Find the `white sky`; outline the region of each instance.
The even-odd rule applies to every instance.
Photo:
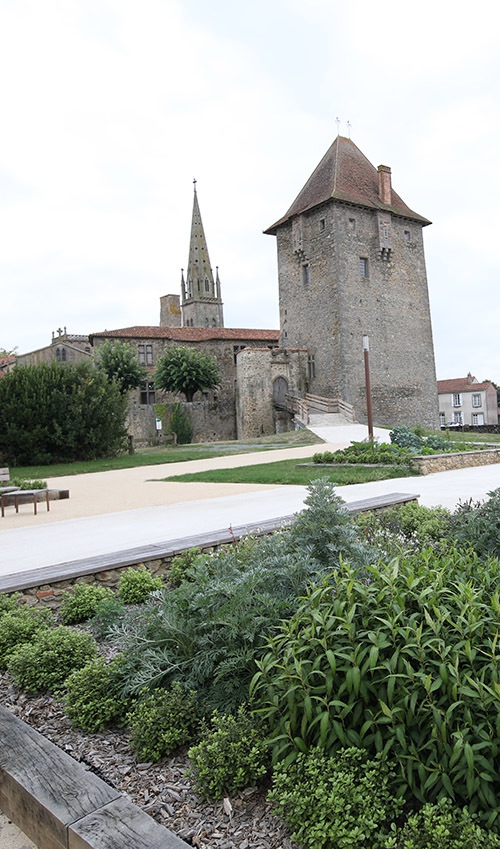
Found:
[[[343,136],[351,122],[351,138],[374,165],[391,165],[393,186],[411,208],[434,221],[424,232],[438,378],[462,377],[468,372],[500,383],[499,307],[500,169],[500,44],[495,1],[479,0],[472,6],[446,0],[422,0],[418,3],[324,0],[42,0],[0,0],[0,272],[1,278],[0,347],[26,352],[49,343],[53,330],[66,326],[69,333],[87,333],[139,324],[159,324],[159,296],[180,291],[180,268],[187,265],[194,176],[212,264],[220,268],[226,327],[278,327],[276,240],[261,233],[285,212],[337,134],[336,116]]]

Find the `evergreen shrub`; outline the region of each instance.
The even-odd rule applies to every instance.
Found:
[[[481,828],[475,816],[470,814],[466,807],[461,809],[453,805],[450,799],[443,797],[434,805],[427,803],[419,810],[409,815],[403,828],[395,829],[396,834],[388,839],[383,845],[383,849],[497,849],[500,845],[500,837],[494,833]]]
[[[72,590],[63,592],[59,613],[63,624],[68,625],[80,623],[86,621],[94,616],[98,608],[99,604],[108,599],[114,599],[114,592],[109,588],[104,587],[97,584],[84,584],[80,583],[75,585]]]
[[[500,561],[454,550],[441,554],[430,549],[367,569],[362,573],[345,564],[319,586],[310,589],[294,615],[268,640],[268,652],[257,664],[259,670],[251,683],[254,704],[270,727],[274,761],[292,762],[300,752],[319,746],[330,756],[346,745],[367,749],[371,757],[380,752],[397,760],[399,768],[395,783],[399,791],[424,803],[448,796],[481,816],[482,823],[497,830],[500,824],[500,680],[498,640]]]
[[[11,654],[21,645],[35,640],[40,632],[49,630],[52,622],[52,613],[48,610],[39,610],[20,603],[16,601],[3,600],[4,610],[0,612],[0,669],[7,668]]]
[[[200,742],[189,749],[188,755],[191,760],[190,774],[193,778],[196,790],[207,797],[217,799],[226,794],[233,794],[242,789],[257,784],[266,774],[270,765],[269,749],[261,723],[247,709],[245,705],[241,705],[236,715],[219,715],[216,710],[212,715],[210,727],[204,725]]]
[[[107,662],[101,657],[92,660],[84,666],[73,671],[65,680],[63,690],[63,700],[65,711],[73,725],[90,732],[98,732],[112,725],[124,725],[127,712],[130,708],[132,702],[124,696],[121,676],[122,658],[118,656]]]
[[[193,432],[193,427],[192,418],[189,412],[183,409],[179,403],[175,403],[172,408],[172,411],[170,419],[170,428],[171,432],[176,434],[177,440],[177,444],[189,444],[192,442]]]
[[[143,761],[158,761],[175,750],[193,741],[198,731],[200,720],[195,691],[186,691],[177,681],[168,689],[156,689],[150,693],[143,693],[126,717],[131,734],[131,745],[138,758]]]
[[[153,576],[150,570],[143,564],[139,567],[125,570],[120,577],[118,587],[118,596],[121,601],[126,604],[139,604],[145,602],[149,595],[153,592],[160,589],[165,585],[161,576]]]
[[[15,684],[29,693],[34,693],[59,689],[71,672],[82,667],[97,656],[97,644],[90,634],[80,632],[70,627],[62,625],[51,630],[45,629],[40,631],[31,642],[20,645],[9,655],[7,669]]]
[[[184,580],[189,579],[189,572],[199,557],[204,558],[209,555],[203,555],[199,547],[194,547],[172,558],[168,573],[168,580],[171,586],[178,587]]]
[[[394,772],[390,765],[379,755],[370,760],[364,750],[352,747],[340,750],[330,758],[318,747],[307,753],[300,753],[292,765],[278,764],[273,771],[273,787],[268,798],[274,802],[275,809],[293,831],[292,838],[306,849],[330,849],[335,846],[344,849],[357,849],[361,846],[367,846],[371,849],[382,849],[389,831],[390,823],[401,811],[403,802],[395,797],[390,787]]]

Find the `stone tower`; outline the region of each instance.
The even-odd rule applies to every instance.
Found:
[[[374,167],[350,139],[338,136],[284,216],[264,232],[277,236],[281,343],[284,348],[306,348],[308,358],[308,392],[340,399],[353,405],[357,421],[366,421],[366,399],[363,348],[363,335],[369,335],[373,418],[377,425],[438,425],[438,405],[433,344],[422,229],[431,222],[410,209],[391,187],[391,169],[385,166]]]
[[[224,327],[223,308],[218,270],[216,269],[215,281],[211,266],[198,201],[195,180],[194,187],[194,199],[188,265],[186,279],[182,270],[181,286],[182,298],[181,302],[182,310],[182,326],[209,327]]]

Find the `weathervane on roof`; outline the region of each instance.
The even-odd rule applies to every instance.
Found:
[[[340,135],[340,118],[337,116],[335,120],[335,121],[337,125],[337,135]]]
[[[347,121],[347,125],[348,137],[350,140],[351,136],[351,125],[350,121]]]

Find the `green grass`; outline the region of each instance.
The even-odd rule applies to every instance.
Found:
[[[351,465],[333,469],[317,465],[297,465],[297,460],[286,460],[277,462],[227,469],[221,469],[195,473],[171,476],[163,479],[169,481],[190,482],[199,481],[203,482],[246,483],[292,485],[301,485],[306,486],[313,480],[320,478],[326,478],[339,486],[415,475],[405,466],[366,467]]]
[[[125,453],[118,456],[99,460],[24,467],[10,467],[11,478],[22,479],[48,478],[132,468],[144,466],[180,462],[229,455],[279,449],[321,443],[320,439],[306,429],[243,441],[233,441],[214,443],[202,443],[189,445],[152,447],[139,449],[132,455]]]

